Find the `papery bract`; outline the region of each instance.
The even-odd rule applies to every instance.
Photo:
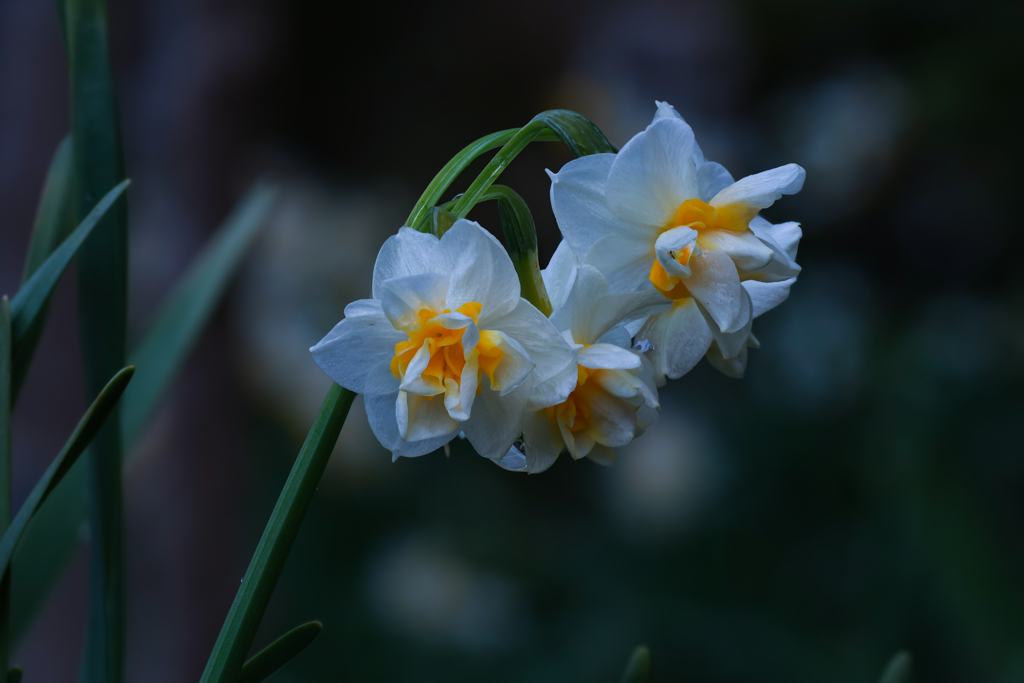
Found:
[[[535,384],[546,383],[565,398],[573,388],[568,380],[551,383],[575,359],[572,350],[545,316],[520,296],[520,284],[506,251],[492,235],[473,222],[460,219],[440,239],[405,227],[385,242],[374,266],[372,299],[356,301],[345,308],[345,318],[310,351],[320,368],[342,386],[364,395],[368,418],[376,437],[396,456],[418,456],[435,450],[463,431],[479,454],[499,461],[520,433],[522,414]]]
[[[627,143],[618,154],[591,155],[569,162],[556,174],[551,174],[551,202],[565,240],[582,261],[596,267],[607,277],[613,291],[658,290],[672,307],[650,318],[638,335],[653,345],[650,355],[659,384],[688,372],[714,345],[713,357],[729,362],[714,364],[729,374],[741,374],[747,346],[757,346],[750,333],[753,318],[783,300],[799,270],[794,258],[800,231],[795,222],[774,226],[756,215],[783,195],[798,192],[804,183],[804,169],[791,164],[735,181],[722,165],[705,160],[691,129],[671,106],[658,102],[658,112],[650,126]]]

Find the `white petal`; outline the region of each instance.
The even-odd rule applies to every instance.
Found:
[[[627,268],[635,261],[646,258],[657,232],[642,226],[630,225],[611,213],[604,196],[609,171],[617,155],[611,154],[599,154],[582,157],[565,164],[558,174],[549,173],[552,183],[550,192],[552,208],[565,242],[580,260],[588,262],[608,274]]]
[[[549,468],[556,460],[565,446],[558,426],[547,419],[546,411],[541,410],[527,413],[523,422],[523,433],[528,473],[535,474],[541,472]]]
[[[408,364],[400,386],[400,391],[423,396],[432,396],[443,393],[443,387],[437,386],[435,382],[427,383],[422,377],[422,373],[426,369],[431,357],[429,344],[423,343]]]
[[[705,162],[697,167],[698,197],[705,202],[709,202],[717,193],[736,182],[725,167],[715,162]]]
[[[504,332],[497,332],[501,340],[498,346],[503,352],[502,358],[495,370],[494,374],[495,382],[494,391],[499,391],[503,396],[518,388],[527,378],[536,367],[529,354],[518,341],[514,339]]]
[[[540,272],[553,309],[557,309],[564,304],[572,285],[579,262],[567,241],[562,240],[557,247],[546,268]]]
[[[752,304],[747,290],[741,288],[741,316],[745,322],[737,329],[727,332],[720,330],[716,322],[708,311],[698,303],[698,308],[704,316],[705,320],[713,335],[721,353],[726,358],[735,358],[749,338],[753,320]]]
[[[462,372],[458,389],[458,400],[450,406],[446,403],[449,414],[454,420],[464,421],[469,419],[477,394],[479,371],[478,356],[473,354],[467,360]]]
[[[617,447],[627,445],[634,437],[636,426],[636,406],[624,400],[601,391],[595,391],[587,395],[587,400],[590,411],[587,427],[585,431],[595,442],[606,446]],[[579,443],[578,432],[576,438]]]
[[[767,234],[787,255],[793,264],[795,264],[799,242],[802,237],[802,230],[798,222],[788,222],[777,224],[773,224],[760,216],[756,216],[749,225],[753,232],[764,240]]]
[[[655,102],[657,110],[652,122],[653,123],[663,118],[669,118],[686,122],[683,118],[673,106],[666,102],[656,100]]]
[[[414,457],[430,453],[447,443],[458,434],[458,428],[448,434],[434,438],[416,442],[409,442],[402,439],[399,433],[396,417],[396,410],[397,393],[363,397],[370,426],[374,434],[383,446],[392,452],[395,456]]]
[[[529,402],[529,410],[536,410],[560,404],[565,401],[576,386],[578,375],[577,363],[575,358],[563,370],[544,382],[535,384]]]
[[[641,395],[642,383],[635,372],[618,369],[596,371],[590,376],[604,391],[619,398],[628,399],[634,399]]]
[[[502,332],[522,346],[535,366],[535,383],[543,383],[565,369],[575,358],[575,354],[550,321],[531,304],[524,299],[520,299],[514,310],[501,318],[488,321],[487,325],[481,324],[483,328]]]
[[[597,268],[606,278],[609,284],[610,291],[617,292],[635,291],[645,286],[649,281],[649,274],[652,262],[652,251],[657,235],[653,232],[642,239],[636,239],[620,234],[606,235],[596,242],[586,255],[585,262]]]
[[[763,243],[773,251],[773,259],[761,269],[748,269],[748,276],[760,280],[769,282],[785,280],[795,276],[802,270],[795,260],[796,246],[790,242],[792,255],[775,239],[777,234],[788,240],[792,240],[794,229],[799,241],[800,228],[797,223],[783,224],[783,230],[776,233],[772,228],[776,228],[758,215],[750,223],[751,230]]]
[[[769,264],[773,258],[773,249],[760,240],[753,232],[728,230],[710,230],[701,234],[702,242],[709,244],[726,253],[732,258],[738,269],[750,271],[756,270]]]
[[[398,233],[387,239],[378,254],[374,267],[372,291],[374,299],[379,299],[379,285],[389,279],[438,271],[438,259],[437,252],[440,241],[434,236],[403,226]]]
[[[514,308],[520,297],[520,283],[511,261],[504,248],[495,237],[474,222],[462,219],[457,221],[442,237],[439,248],[440,264],[439,272],[449,274],[449,285],[446,297],[446,307],[453,311],[467,303],[476,302],[482,304],[481,321],[486,317],[504,315]]]
[[[618,449],[599,444],[595,444],[586,457],[596,464],[607,467],[616,463],[618,458]]]
[[[715,208],[736,204],[759,210],[769,207],[783,195],[790,195],[799,192],[803,185],[806,174],[803,168],[795,164],[789,164],[744,178],[717,193],[709,202]]]
[[[659,236],[655,244],[655,253],[659,262],[668,275],[683,278],[689,278],[692,273],[691,268],[688,264],[684,265],[674,258],[674,252],[680,251],[689,248],[692,256],[698,256],[702,250],[697,246],[698,231],[685,226],[679,226],[666,231]]]
[[[570,329],[574,342],[582,344],[590,343],[594,340],[586,339],[589,328],[590,316],[596,302],[608,292],[608,282],[595,267],[588,265],[583,265],[578,271],[566,304],[569,314]]]
[[[443,310],[448,286],[448,276],[436,273],[424,273],[415,275],[393,278],[377,283],[377,297],[380,301],[383,312],[395,326],[401,326],[415,321],[417,312],[424,308],[434,311]]]
[[[766,283],[753,280],[744,281],[742,285],[750,297],[753,311],[753,317],[757,317],[779,305],[789,296],[790,288],[797,278],[791,278],[783,281]]]
[[[638,369],[642,363],[637,355],[626,349],[608,344],[593,344],[580,351],[578,355],[578,363],[586,368],[597,369]]]
[[[479,454],[492,460],[500,460],[507,452],[521,432],[526,404],[532,387],[530,383],[526,383],[505,396],[499,396],[498,392],[491,390],[486,375],[481,378],[483,389],[476,399],[471,418],[462,424],[462,428],[471,444]]]
[[[637,339],[647,341],[654,347],[646,354],[652,363],[656,382],[660,386],[664,384],[666,377],[677,380],[693,368],[704,356],[713,339],[712,333],[693,299],[687,298],[676,301],[669,311],[651,317],[636,335]]]
[[[337,324],[323,339],[310,349],[313,358],[322,371],[339,384],[354,392],[362,394],[383,394],[398,391],[399,380],[391,374],[390,364],[394,354],[395,345],[406,340],[408,336],[403,332],[395,329],[382,312],[379,302],[372,300],[362,300],[346,308],[346,318]]]
[[[736,379],[741,379],[744,374],[748,358],[748,348],[745,344],[735,357],[727,359],[723,356],[716,342],[712,345],[707,354],[707,359],[711,365],[727,376]]]
[[[609,173],[605,194],[609,207],[614,214],[628,223],[660,230],[673,219],[681,203],[698,195],[695,159],[696,144],[692,130],[682,119],[662,118],[652,123],[647,129],[630,140],[615,157]]]
[[[692,257],[690,262],[693,273],[686,281],[686,286],[694,298],[708,310],[721,329],[730,332],[740,328],[747,320],[742,314],[743,291],[735,264],[725,252],[714,250],[705,250],[701,255]]]

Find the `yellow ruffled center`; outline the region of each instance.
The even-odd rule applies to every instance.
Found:
[[[422,346],[427,345],[431,358],[422,374],[423,381],[440,392],[445,391],[448,379],[461,386],[461,379],[466,362],[466,354],[462,342],[466,328],[449,329],[436,319],[439,314],[425,307],[417,312],[415,321],[401,328],[408,334],[408,340],[395,344],[395,353],[390,366],[392,374],[399,379],[404,378],[409,364]],[[503,356],[503,351],[499,348],[500,336],[494,331],[479,330],[480,340],[475,349],[478,364],[477,393],[481,391],[480,376],[486,373],[493,388],[496,384],[494,373]],[[462,313],[477,322],[482,307],[480,303],[472,302],[459,307],[456,312]],[[442,314],[451,313],[450,309],[445,309]]]
[[[749,230],[749,222],[758,212],[739,204],[732,204],[717,208],[699,199],[694,198],[684,201],[679,207],[674,217],[665,227],[662,233],[680,226],[686,226],[700,233],[712,230],[731,230],[741,232]],[[655,255],[649,276],[650,281],[667,298],[677,300],[691,296],[684,283],[684,279],[667,273]],[[688,265],[693,253],[692,244],[671,254],[680,265]],[[711,246],[700,243],[702,250]]]
[[[590,417],[590,406],[585,396],[594,388],[594,382],[590,382],[591,374],[596,371],[578,364],[578,377],[576,386],[569,396],[566,401],[545,409],[547,418],[552,424],[562,423],[566,425],[570,432],[575,433],[587,428]]]

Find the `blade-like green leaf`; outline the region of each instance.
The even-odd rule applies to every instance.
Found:
[[[535,224],[528,206],[520,195],[505,185],[492,185],[482,197],[480,201],[497,200],[500,218],[509,254],[521,283],[521,296],[531,303],[547,317],[552,313],[552,306],[541,275],[538,257],[538,248]]]
[[[888,663],[880,679],[880,683],[909,683],[911,679],[912,661],[911,655],[906,651],[899,651]]]
[[[263,223],[276,197],[276,188],[259,182],[248,192],[169,295],[142,343],[130,354],[129,361],[140,369],[126,399],[122,415],[124,442],[128,448],[134,443],[179,370],[218,305],[227,286],[258,229]]]
[[[259,683],[265,680],[301,653],[306,647],[312,643],[322,630],[322,623],[314,621],[303,624],[288,632],[255,655],[245,663],[235,683]]]
[[[638,646],[633,652],[627,665],[623,678],[623,683],[650,683],[652,680],[652,672],[650,652],[648,648],[644,646]]]
[[[476,203],[480,201],[490,187],[518,154],[531,142],[541,136],[553,133],[568,146],[577,157],[597,153],[613,153],[617,151],[598,128],[585,117],[567,110],[550,110],[538,114],[525,126],[516,132],[493,158],[450,210],[458,218],[464,218]]]
[[[239,673],[304,516],[323,473],[355,395],[336,384],[331,388],[295,462],[253,557],[203,673],[200,683],[233,683]]]
[[[62,141],[55,152],[50,165],[38,206],[33,230],[24,268],[22,282],[27,281],[57,247],[67,236],[72,225],[67,213],[73,173],[72,172],[71,139],[69,134]]]
[[[125,179],[124,164],[113,78],[110,66],[106,0],[65,0],[74,174],[72,203],[80,219],[108,189]],[[114,411],[89,448],[90,524],[90,609],[82,672],[85,683],[120,683],[123,679],[126,606],[126,587],[123,539],[122,447],[119,414]],[[126,203],[120,202],[104,217],[78,253],[78,315],[86,397],[90,402],[102,391],[107,379],[125,365],[127,317],[128,239]]]
[[[415,205],[406,222],[406,226],[425,231],[429,212],[455,179],[477,158],[488,151],[505,146],[521,129],[510,129],[485,136],[475,141],[456,154],[438,173],[425,190]],[[559,137],[550,131],[542,131],[536,139],[544,141],[558,141]]]
[[[83,416],[68,441],[37,483],[0,541],[0,575],[5,575],[20,539],[35,513],[73,466],[113,411],[135,372],[135,368],[130,366],[118,372],[108,383]]]
[[[13,345],[12,384],[12,399],[16,399],[20,385],[29,365],[34,348],[30,338],[31,330],[44,317],[49,298],[71,261],[108,210],[113,206],[131,181],[125,180],[109,191],[78,226],[35,271],[25,284],[21,287],[11,304]]]
[[[4,295],[0,300],[0,533],[6,533],[11,522],[12,506],[11,458],[11,384],[12,338],[10,301]],[[10,581],[8,576],[0,570],[0,672],[6,672],[8,668],[10,645]]]
[[[277,190],[264,184],[258,184],[245,197],[211,239],[208,246],[195,260],[156,315],[151,331],[130,358],[138,370],[121,408],[124,444],[128,453],[173,380],[176,370],[191,351],[222,296],[242,257],[273,203]],[[14,641],[20,640],[73,556],[88,513],[87,487],[88,471],[83,460],[72,469],[38,512],[25,533],[14,558],[12,610]]]

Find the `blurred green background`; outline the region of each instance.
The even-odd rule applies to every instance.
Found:
[[[326,625],[317,642],[272,680],[507,681],[616,681],[634,644],[650,644],[659,681],[874,681],[896,649],[910,649],[919,681],[1024,681],[1024,299],[1018,262],[1024,243],[1013,209],[1019,202],[1022,140],[1010,97],[1020,87],[1022,4],[973,2],[556,2],[399,4],[292,1],[111,0],[109,21],[130,178],[132,329],[142,330],[156,303],[251,181],[268,172],[285,188],[241,275],[126,474],[129,580],[129,681],[196,681],[327,383],[306,352],[341,316],[345,303],[368,295],[373,258],[435,172],[462,146],[485,133],[521,125],[543,108],[570,108],[592,118],[619,146],[650,122],[656,99],[668,100],[692,123],[705,153],[740,176],[795,161],[809,171],[804,191],[773,206],[767,218],[802,222],[801,276],[789,300],[754,325],[761,342],[742,381],[729,380],[704,364],[662,392],[662,419],[610,469],[564,458],[542,476],[503,472],[464,447],[394,464],[373,438],[357,401],[256,640],[259,648],[291,626],[315,617]],[[0,286],[15,290],[46,163],[68,127],[64,57],[52,3],[6,0],[0,7]],[[15,506],[20,504],[83,410],[72,278],[65,278],[15,417]],[[88,562],[82,552],[14,657],[36,682],[74,679],[85,624]],[[571,157],[555,143],[537,143],[503,177],[532,205],[545,261],[558,242],[543,168],[557,169]],[[497,210],[484,206],[470,216],[496,230]]]

